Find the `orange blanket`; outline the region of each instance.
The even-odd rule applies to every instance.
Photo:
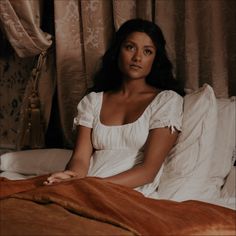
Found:
[[[131,189],[118,185],[102,181],[101,179],[90,177],[78,180],[74,180],[50,186],[41,186],[42,182],[45,178],[45,176],[35,178],[26,180],[10,181],[2,178],[0,183],[1,209],[1,235],[35,235],[40,229],[40,235],[52,235],[57,233],[59,235],[69,235],[73,233],[77,235],[106,235],[106,233],[112,235],[222,235],[236,235],[236,229],[235,220],[236,218],[236,212],[230,209],[198,201],[187,201],[179,203],[167,200],[156,200],[144,197],[143,195]],[[58,221],[62,217],[66,219],[63,224]],[[13,222],[16,228],[10,228]],[[21,220],[27,218],[27,222]]]

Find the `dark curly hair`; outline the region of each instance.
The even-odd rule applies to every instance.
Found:
[[[131,19],[122,24],[118,31],[115,33],[114,38],[110,47],[104,55],[102,59],[102,63],[100,68],[94,77],[94,86],[89,90],[97,92],[106,91],[115,91],[120,89],[123,82],[122,75],[120,70],[118,66],[118,59],[120,51],[121,46],[123,42],[131,33],[136,32],[143,32],[147,34],[152,40],[157,49],[156,55],[153,63],[151,71],[146,78],[146,83],[152,86],[162,90],[172,90],[183,96],[185,94],[182,86],[180,82],[174,78],[172,70],[172,64],[168,58],[167,53],[165,48],[166,42],[160,27],[153,22],[141,19]]]

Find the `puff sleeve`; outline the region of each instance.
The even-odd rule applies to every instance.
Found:
[[[77,115],[78,116],[74,117],[73,123],[73,127],[80,125],[90,128],[92,128],[94,119],[94,99],[95,93],[93,92],[87,95],[78,103],[77,108]]]
[[[173,91],[169,90],[165,91],[163,91],[157,99],[152,103],[150,120],[150,124],[149,129],[159,128],[163,127],[167,127],[171,128],[171,132],[173,132],[176,130],[181,131],[182,126],[183,110],[183,99],[180,95]]]

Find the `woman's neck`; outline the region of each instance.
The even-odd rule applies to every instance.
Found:
[[[136,94],[148,92],[156,92],[157,90],[156,88],[149,85],[144,81],[146,80],[125,80],[120,90],[120,92],[124,95],[129,96],[133,94]]]

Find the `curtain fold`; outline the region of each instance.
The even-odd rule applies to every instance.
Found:
[[[33,56],[38,55],[43,51],[47,50],[52,44],[51,35],[44,32],[39,28],[37,21],[37,16],[39,19],[39,15],[33,13],[33,9],[36,5],[39,11],[40,6],[38,1],[34,1],[16,0],[18,1],[10,0],[0,0],[0,16],[1,24],[7,36],[9,41],[16,52],[20,57],[29,57]]]
[[[177,1],[173,0],[155,0],[155,7],[156,12],[155,17],[155,22],[159,24],[163,31],[166,37],[170,59],[174,62],[175,68],[175,73],[177,78],[185,82],[185,87],[191,90],[195,90],[205,83],[209,83],[213,88],[217,97],[228,97],[236,94],[235,79],[235,70],[231,67],[236,63],[235,59],[236,53],[235,47],[231,42],[236,40],[235,34],[236,32],[236,1],[208,0],[181,0]],[[230,43],[233,46],[229,47]]]
[[[59,110],[62,128],[64,136],[65,145],[73,146],[73,136],[72,129],[73,117],[75,116],[77,104],[84,95],[88,88],[92,86],[92,78],[99,65],[101,57],[110,41],[113,31],[112,6],[111,1],[103,0],[96,1],[92,0],[69,0],[60,1],[54,0],[55,16],[55,28],[56,50],[57,82],[57,86],[59,106]]]
[[[66,144],[71,146],[72,130],[71,131],[73,112],[76,108],[76,102],[83,96],[87,86],[85,74],[86,72],[84,65],[84,55],[82,45],[82,26],[80,14],[80,6],[79,1],[71,1],[63,0],[59,1],[55,0],[54,3],[55,27],[56,59],[57,86],[59,110],[60,114],[60,120]]]
[[[129,19],[137,17],[136,16],[136,1],[134,0],[121,1],[119,0],[114,0],[112,1],[113,5],[113,18],[115,29],[116,31],[120,26],[124,22]]]

